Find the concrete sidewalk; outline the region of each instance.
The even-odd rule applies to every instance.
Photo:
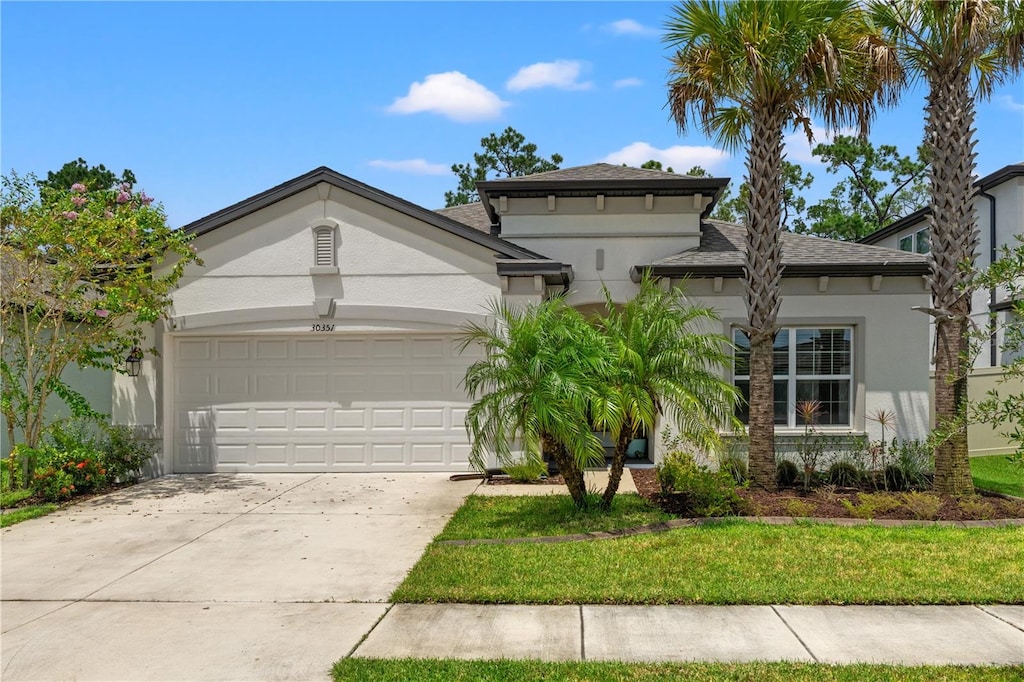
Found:
[[[737,662],[761,660],[836,663],[946,664],[961,665],[1024,665],[1024,606],[526,606],[450,604],[444,605],[394,604],[353,653],[355,657],[390,658],[400,657],[478,659],[525,658],[558,661],[622,661],[655,662],[708,661]]]

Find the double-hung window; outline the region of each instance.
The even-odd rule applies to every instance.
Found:
[[[774,345],[774,412],[776,425],[792,428],[803,427],[804,421],[796,407],[800,402],[817,401],[820,405],[816,423],[823,426],[850,426],[852,422],[853,370],[853,328],[848,326],[824,327],[801,327],[785,327],[777,334]],[[748,336],[740,329],[733,329],[733,340],[736,346],[733,371],[735,384],[742,394],[744,402],[737,407],[737,416],[746,424],[749,418],[750,376],[750,346]]]

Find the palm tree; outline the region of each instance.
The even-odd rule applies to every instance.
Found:
[[[477,344],[486,354],[467,369],[463,383],[474,402],[467,412],[466,423],[471,440],[470,462],[482,471],[491,452],[501,464],[519,459],[512,446],[518,443],[528,454],[547,453],[553,457],[576,505],[583,508],[587,503],[583,469],[588,466],[604,464],[604,447],[591,428],[590,409],[600,399],[606,415],[614,419],[614,404],[601,395],[608,392],[603,379],[609,372],[610,353],[602,336],[578,311],[566,305],[560,297],[529,306],[518,306],[504,302],[493,302],[489,324],[468,324],[461,337],[461,349]]]
[[[776,333],[782,271],[780,238],[782,201],[783,132],[788,126],[801,126],[811,139],[811,114],[816,115],[831,129],[856,123],[864,134],[876,106],[894,101],[901,74],[890,49],[878,38],[856,0],[807,0],[802,2],[759,0],[720,2],[713,0],[684,0],[667,23],[664,40],[675,49],[670,74],[668,105],[680,132],[686,129],[692,117],[699,118],[704,132],[731,150],[746,145],[748,186],[744,288],[748,320],[744,328],[750,340],[750,473],[754,484],[775,490],[773,344]]]
[[[976,98],[988,98],[997,84],[1020,71],[1024,63],[1024,10],[1018,0],[888,0],[874,3],[871,10],[875,22],[892,38],[899,50],[905,70],[927,83],[925,144],[931,155],[929,228],[931,240],[931,288],[936,340],[935,375],[935,409],[937,429],[948,437],[935,448],[935,487],[939,492],[961,495],[974,492],[969,464],[966,422],[966,379],[971,363],[966,351],[971,310],[972,274],[965,264],[974,264],[980,239],[973,211],[975,164],[974,114]]]
[[[669,416],[679,434],[703,451],[714,451],[720,446],[719,429],[735,420],[733,410],[738,391],[722,377],[722,371],[731,363],[730,344],[726,337],[705,332],[700,327],[720,319],[713,309],[688,303],[679,287],[664,292],[653,278],[645,273],[638,294],[622,306],[615,305],[609,291],[605,287],[606,311],[596,322],[609,344],[613,357],[607,382],[614,389],[609,401],[611,410],[601,410],[605,403],[600,401],[593,410],[594,424],[611,432],[616,442],[608,484],[601,501],[602,509],[609,509],[619,485],[629,444],[636,436],[655,433],[658,418]]]

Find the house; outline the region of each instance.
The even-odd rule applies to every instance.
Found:
[[[975,184],[977,190],[974,206],[980,238],[977,263],[978,269],[985,269],[996,259],[1003,246],[1015,247],[1021,243],[1017,240],[1024,235],[1024,163],[1006,166],[979,179]],[[1004,377],[1003,368],[1018,357],[1020,350],[1004,345],[1003,330],[1015,315],[1006,291],[982,289],[974,292],[972,300],[972,319],[977,328],[989,331],[987,342],[977,351],[968,384],[970,399],[980,399]],[[859,243],[895,248],[908,252],[928,254],[930,246],[927,222],[928,208],[917,211],[861,239]],[[971,455],[1000,454],[1013,451],[1012,444],[988,425],[972,425],[969,429],[968,439]],[[934,348],[934,324],[931,322],[930,348]],[[1015,390],[1024,390],[1017,382]]]
[[[459,353],[458,334],[462,324],[485,321],[487,303],[496,298],[526,303],[564,292],[572,306],[599,306],[604,283],[618,301],[630,298],[644,269],[719,310],[722,331],[742,346],[745,314],[742,291],[743,227],[706,219],[727,181],[598,164],[479,184],[480,203],[433,212],[322,167],[186,225],[205,264],[189,268],[174,295],[168,321],[151,335],[160,357],[145,357],[140,377],[114,377],[113,420],[147,428],[161,434],[164,472],[253,471],[465,471],[469,446],[462,420],[470,403],[459,384],[474,351]],[[923,438],[928,428],[928,364],[919,350],[927,336],[927,319],[907,312],[928,302],[926,257],[915,253],[786,233],[783,237],[784,276],[776,377],[778,432],[801,432],[794,411],[796,399],[818,398],[827,407],[826,430],[878,436],[868,415],[881,408],[897,412],[902,437]],[[743,390],[748,384],[741,351],[730,378]],[[661,457],[656,443],[648,456]]]

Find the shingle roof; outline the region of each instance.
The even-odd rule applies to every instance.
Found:
[[[454,220],[485,233],[489,234],[491,224],[490,219],[481,202],[460,205],[438,209],[435,212],[450,219]]]
[[[929,271],[927,256],[886,248],[785,232],[782,235],[782,255],[785,274],[808,276],[855,274],[870,272],[900,274],[925,274]],[[738,276],[742,271],[745,249],[745,227],[716,220],[704,220],[699,248],[686,251],[651,263],[655,271],[663,270],[663,274],[685,273],[724,276]]]
[[[504,179],[509,182],[523,183],[560,181],[627,180],[674,179],[698,177],[682,174],[603,163],[596,163],[588,165],[567,168]]]

